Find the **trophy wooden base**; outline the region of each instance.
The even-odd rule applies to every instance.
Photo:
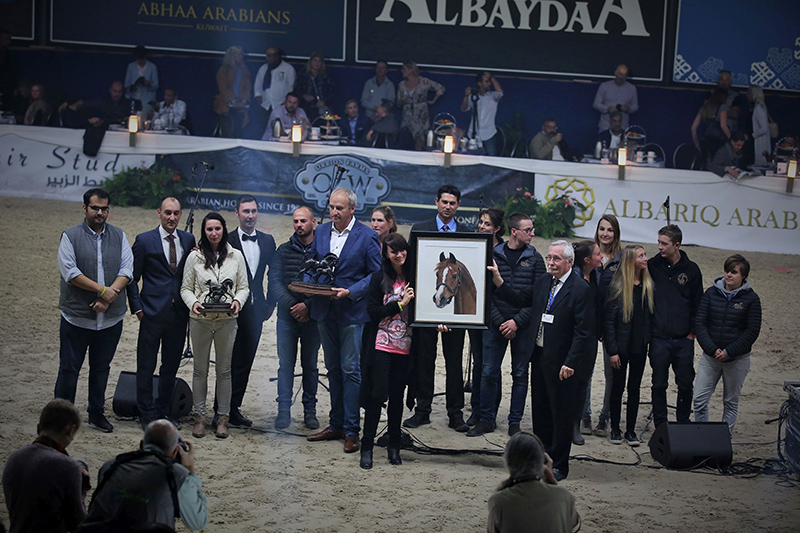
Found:
[[[233,310],[230,303],[206,303],[202,305],[201,314],[205,315],[208,314],[226,314],[231,315],[233,314]]]
[[[332,287],[328,285],[323,285],[310,283],[296,282],[289,283],[288,289],[295,292],[312,296],[320,296],[333,297],[335,294]]]

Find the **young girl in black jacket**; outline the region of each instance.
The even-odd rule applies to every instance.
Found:
[[[640,395],[640,387],[647,357],[647,351],[651,336],[651,327],[654,303],[653,297],[654,291],[652,280],[647,269],[647,257],[644,249],[638,245],[627,245],[622,252],[619,267],[614,275],[610,286],[604,314],[604,341],[612,368],[611,423],[611,443],[621,444],[623,438],[620,427],[622,397],[626,380],[626,370],[629,366],[625,441],[631,446],[639,446],[639,441],[635,431]]]

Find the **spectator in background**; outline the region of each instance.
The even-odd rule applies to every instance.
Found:
[[[126,95],[129,99],[140,100],[143,110],[149,113],[155,104],[157,91],[159,83],[157,66],[147,60],[147,51],[145,47],[140,45],[135,47],[133,53],[135,61],[130,63],[127,68],[124,84],[126,89]]]
[[[155,113],[153,117],[154,125],[159,129],[169,128],[167,127],[181,125],[187,117],[187,107],[185,102],[177,98],[178,94],[175,86],[170,85],[165,88],[164,95],[164,100],[155,106]]]
[[[33,125],[42,126],[47,124],[52,108],[45,97],[45,91],[42,84],[36,83],[31,86],[31,102],[25,113],[24,120],[24,125]]]
[[[575,155],[563,137],[562,133],[558,133],[557,119],[548,117],[542,122],[542,131],[532,138],[530,142],[530,157],[534,159],[547,160],[570,161],[575,160]]]
[[[378,106],[376,112],[376,118],[371,128],[367,133],[365,138],[369,145],[380,148],[391,148],[395,146],[395,142],[399,128],[395,114],[391,112],[393,106],[391,102],[387,100],[383,100]]]
[[[757,85],[750,85],[747,94],[747,98],[753,104],[752,121],[752,129],[754,144],[755,164],[758,166],[766,166],[768,163],[764,154],[770,155],[771,150],[771,141],[769,129],[769,125],[768,112],[765,104],[763,91],[761,87]]]
[[[37,427],[38,436],[34,442],[11,453],[6,462],[2,476],[3,491],[10,518],[9,530],[13,532],[50,532],[75,531],[86,516],[85,502],[86,494],[91,489],[89,475],[85,464],[71,458],[66,449],[75,438],[81,426],[81,415],[72,403],[63,399],[50,400],[42,410]]]
[[[31,103],[31,84],[27,78],[20,78],[11,98],[10,109],[13,113],[17,124],[23,124],[25,114]]]
[[[408,128],[413,137],[416,150],[421,150],[425,143],[427,132],[430,127],[429,106],[434,104],[445,92],[444,86],[427,78],[421,77],[416,63],[412,61],[404,61],[401,71],[404,79],[399,84],[398,91],[397,104],[402,106],[403,115],[401,128]],[[431,91],[435,94],[429,101],[428,96]]]
[[[495,123],[498,104],[503,95],[502,89],[496,78],[489,71],[483,71],[476,75],[475,84],[465,89],[465,94],[460,109],[465,112],[470,111],[476,106],[477,111],[473,111],[473,115],[469,122],[466,135],[470,138],[477,138],[481,140],[487,156],[498,156],[497,130]],[[472,92],[477,88],[477,93]]]
[[[214,100],[214,111],[219,117],[220,136],[227,138],[241,138],[243,128],[247,125],[249,119],[248,112],[251,94],[251,77],[250,72],[244,62],[244,52],[240,46],[231,46],[226,52],[222,66],[218,71],[216,77],[219,92]]]
[[[389,109],[393,104],[396,97],[395,84],[387,78],[388,64],[385,60],[378,60],[375,67],[375,76],[367,80],[362,91],[361,101],[361,105],[365,112],[371,120],[375,121],[377,116],[377,109],[384,99],[390,102]]]
[[[309,120],[304,110],[299,107],[299,94],[290,91],[286,96],[283,104],[272,111],[268,121],[268,125],[262,137],[262,140],[268,140],[273,138],[272,124],[278,119],[284,132],[290,130],[294,124],[298,124],[302,125],[307,129]]]
[[[728,142],[718,149],[708,169],[721,177],[728,175],[735,180],[739,178],[739,172],[741,168],[742,149],[745,143],[745,135],[740,132],[733,132]]]
[[[382,245],[387,235],[397,232],[397,225],[395,219],[394,213],[391,207],[387,205],[379,205],[372,210],[371,217],[371,226],[378,234],[381,243]]]
[[[363,114],[359,112],[359,107],[358,103],[355,99],[351,99],[346,102],[345,109],[345,116],[339,119],[339,124],[342,136],[350,145],[361,144],[365,141],[366,134],[369,130],[372,122]]]
[[[307,62],[305,70],[297,77],[293,90],[300,95],[300,105],[312,123],[318,117],[331,112],[334,87],[333,81],[327,74],[322,53],[315,51],[311,55]]]
[[[19,69],[16,58],[10,49],[11,45],[11,32],[6,28],[0,28],[0,94],[2,94],[2,100],[0,100],[0,107],[3,110],[11,110],[11,106],[15,89],[16,89],[19,81]]]
[[[131,100],[123,96],[124,90],[122,81],[113,81],[109,90],[109,95],[97,103],[90,106],[106,124],[116,124],[125,122],[130,115],[142,109],[141,104],[138,100]]]
[[[91,126],[98,126],[102,124],[102,120],[97,117],[87,118],[83,111],[84,105],[84,99],[79,95],[73,95],[68,97],[61,111],[61,124],[63,128],[84,129]]]
[[[603,83],[599,86],[592,107],[601,114],[598,124],[598,133],[609,129],[609,114],[615,110],[622,113],[622,129],[627,129],[629,125],[629,116],[638,111],[638,97],[636,87],[627,81],[628,69],[626,65],[622,64],[615,69],[614,79]]]
[[[701,154],[706,167],[717,150],[727,142],[728,136],[721,126],[721,111],[727,97],[727,91],[718,87],[704,103],[698,112],[691,126],[691,133],[694,145]],[[702,132],[699,131],[702,125]]]
[[[609,149],[614,149],[620,146],[623,142],[624,130],[622,126],[623,116],[621,112],[615,110],[609,113],[609,128],[599,133],[596,140],[600,142]]]
[[[504,461],[510,475],[489,498],[488,503],[489,512],[487,531],[491,533],[510,533],[536,531],[555,533],[567,533],[580,530],[580,518],[575,507],[575,498],[566,488],[558,487],[553,472],[553,461],[544,450],[544,445],[538,436],[523,431],[513,436],[507,443],[504,455]]]
[[[257,72],[254,84],[254,100],[258,105],[250,109],[250,118],[251,126],[247,129],[252,131],[246,136],[249,138],[260,138],[265,130],[270,114],[282,104],[287,94],[293,90],[296,77],[295,68],[283,60],[283,51],[278,47],[271,47],[266,50],[265,62]]]

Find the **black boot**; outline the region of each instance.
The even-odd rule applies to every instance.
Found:
[[[572,440],[573,444],[580,446],[585,444],[585,440],[582,435],[580,430],[581,422],[576,420],[574,423]]]
[[[371,469],[373,466],[373,443],[371,439],[362,441],[360,460],[360,467],[363,469]]]
[[[402,465],[402,460],[399,453],[399,447],[394,447],[390,446],[386,449],[388,449],[388,457],[390,464],[395,465]]]

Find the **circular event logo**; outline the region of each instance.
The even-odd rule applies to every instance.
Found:
[[[324,156],[315,160],[308,161],[294,176],[294,186],[300,193],[305,202],[315,204],[318,209],[322,210],[327,208],[328,198],[333,189],[342,187],[347,188],[355,192],[358,198],[356,213],[362,213],[378,205],[389,195],[391,188],[391,183],[378,167],[363,159],[352,156],[342,155]]]
[[[583,227],[585,223],[593,218],[595,209],[594,207],[595,199],[594,192],[583,179],[564,177],[556,179],[546,190],[545,197],[546,202],[563,195],[574,196],[586,207],[582,210],[576,207],[575,222],[573,227]]]

